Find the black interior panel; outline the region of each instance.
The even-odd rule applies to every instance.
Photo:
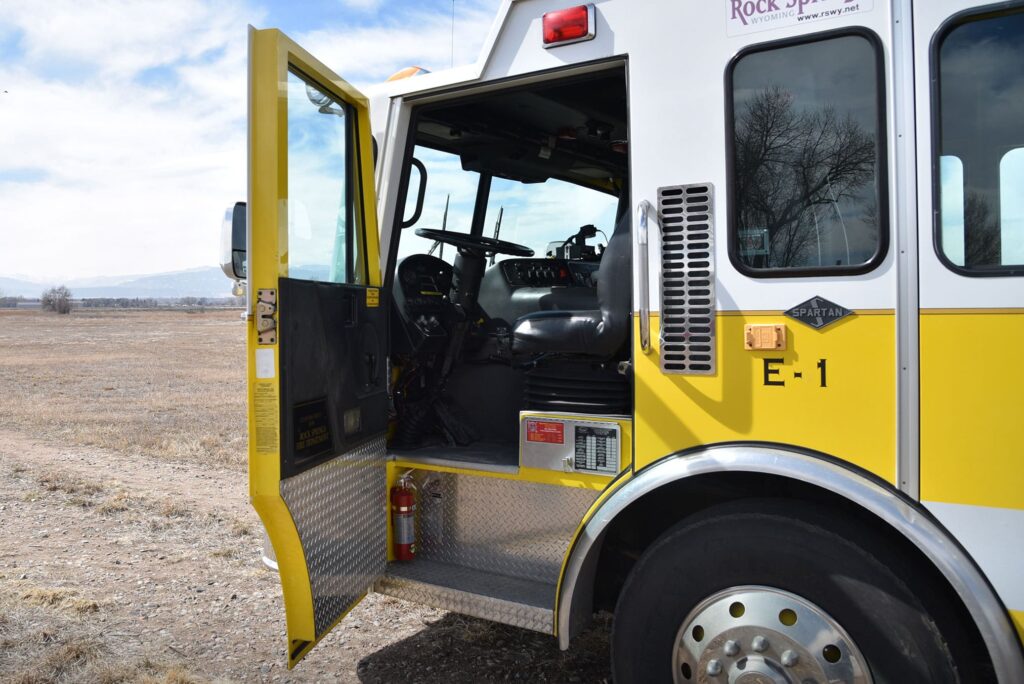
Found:
[[[367,287],[281,278],[279,282],[280,369],[281,375],[281,477],[285,478],[299,473],[351,449],[368,438],[386,431],[388,417],[387,404],[386,353],[388,306],[367,307]],[[376,302],[385,303],[390,299],[383,291]]]

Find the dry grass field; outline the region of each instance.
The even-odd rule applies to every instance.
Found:
[[[27,684],[50,682],[147,682],[173,684],[213,681],[469,682],[506,681],[601,681],[608,678],[607,623],[584,635],[569,653],[560,653],[550,637],[371,595],[294,671],[284,669],[284,625],[278,578],[260,564],[260,526],[246,499],[245,448],[244,329],[236,312],[101,312],[77,310],[68,316],[18,311],[0,312],[0,597],[0,681]]]
[[[0,426],[59,443],[102,447],[181,461],[243,467],[246,447],[245,422],[244,328],[236,311],[188,314],[183,312],[131,312],[76,310],[72,316],[54,316],[29,311],[0,313],[0,385],[8,390],[0,394]]]

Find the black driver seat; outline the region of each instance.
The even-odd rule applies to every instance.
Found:
[[[555,310],[534,312],[519,318],[513,326],[511,337],[511,351],[515,356],[551,353],[581,355],[608,358],[617,353],[627,341],[629,332],[632,290],[630,220],[628,192],[624,190],[619,200],[615,227],[602,256],[597,276],[596,294],[600,310]]]

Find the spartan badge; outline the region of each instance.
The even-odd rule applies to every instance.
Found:
[[[851,311],[820,296],[816,296],[784,312],[785,315],[816,329],[821,329],[851,314]]]

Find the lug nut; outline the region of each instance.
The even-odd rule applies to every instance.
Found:
[[[729,656],[734,656],[740,651],[739,646],[736,641],[732,640],[728,640],[724,645],[724,653]]]
[[[799,655],[795,652],[791,650],[785,650],[781,655],[781,660],[782,664],[786,667],[793,667],[798,663],[799,659]]]
[[[706,669],[707,674],[712,677],[717,676],[722,673],[722,666],[720,662],[716,659],[711,659],[708,663]]]
[[[751,646],[755,652],[761,652],[765,651],[768,647],[768,642],[766,638],[760,635],[757,635],[752,639]]]

